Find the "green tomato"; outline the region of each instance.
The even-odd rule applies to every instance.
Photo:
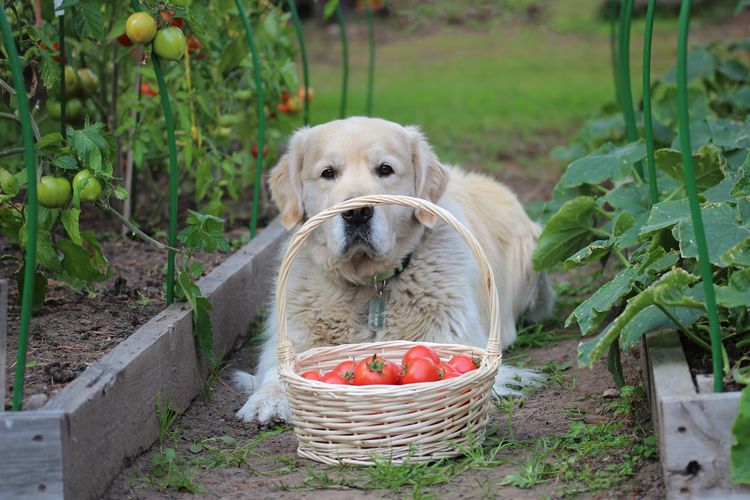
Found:
[[[218,119],[218,126],[225,127],[242,123],[245,119],[245,117],[239,114],[230,114],[226,115],[221,115]]]
[[[243,89],[235,92],[234,93],[234,97],[238,99],[239,100],[249,100],[253,95],[253,91],[249,89]]]
[[[72,194],[71,184],[65,177],[43,176],[37,184],[37,195],[39,204],[47,208],[58,208],[63,207],[71,200]]]
[[[45,106],[46,110],[51,118],[55,120],[59,120],[61,116],[61,106],[60,102],[53,99],[47,99]]]
[[[78,87],[78,77],[75,70],[70,66],[65,66],[65,89],[67,95],[73,95],[77,91]]]
[[[135,43],[147,44],[153,40],[156,33],[157,27],[155,19],[150,15],[144,12],[138,12],[129,16],[126,22],[125,32],[129,39]]]
[[[84,108],[82,103],[78,98],[74,98],[68,100],[66,104],[66,119],[73,121],[81,120],[84,115]]]
[[[77,70],[77,75],[80,86],[84,93],[90,95],[96,93],[99,89],[99,80],[97,76],[88,68],[81,68]]]
[[[86,202],[93,202],[101,195],[102,189],[101,183],[96,178],[91,171],[87,169],[83,169],[74,176],[73,183],[73,188],[79,190],[80,190],[80,200]]]
[[[167,60],[179,60],[184,54],[186,47],[186,39],[184,34],[181,29],[175,26],[172,26],[158,31],[154,39],[153,46],[154,52],[160,57]]]

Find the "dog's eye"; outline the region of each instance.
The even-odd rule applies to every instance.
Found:
[[[331,167],[326,167],[321,173],[321,177],[327,179],[331,179],[335,178],[335,170]]]
[[[386,177],[389,176],[394,173],[394,171],[392,167],[388,164],[387,163],[383,163],[376,168],[376,172],[378,176],[382,177]]]

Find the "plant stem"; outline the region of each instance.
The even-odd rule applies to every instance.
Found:
[[[650,201],[652,205],[658,202],[659,197],[656,176],[651,102],[651,93],[650,80],[652,36],[653,31],[655,4],[657,0],[648,0],[646,20],[646,28],[644,36],[643,63],[643,81],[642,85],[643,103],[644,134],[646,143],[647,155],[647,165]]]
[[[0,151],[0,158],[12,156],[24,153],[25,149],[22,147],[17,147],[19,148],[14,148],[3,151]]]
[[[37,125],[33,119],[33,117],[29,116],[30,124],[36,141],[40,141],[41,136]],[[0,112],[0,118],[3,118],[21,123],[21,119],[17,116],[15,114],[9,113]]]
[[[184,252],[178,248],[172,247],[153,238],[148,235],[140,229],[133,223],[114,209],[110,205],[102,203],[97,203],[97,206],[107,213],[118,219],[127,229],[131,231],[137,236],[161,250],[168,250],[177,253],[184,254]]]
[[[303,122],[305,126],[308,126],[310,122],[309,117],[309,98],[308,94],[310,86],[309,81],[308,63],[305,43],[301,23],[296,6],[296,0],[288,0],[287,3],[292,16],[294,27],[298,40],[303,71],[303,80],[305,88],[305,94],[303,116]]]
[[[631,265],[629,262],[622,252],[617,248],[616,247],[612,247],[613,252],[618,258],[623,265],[627,267]]]
[[[660,304],[655,304],[658,309],[669,319],[675,324],[680,331],[682,333],[690,340],[702,349],[710,353],[712,348],[704,341],[691,332],[675,315],[664,306]]]
[[[347,35],[345,26],[345,22],[341,6],[341,2],[338,2],[335,13],[339,27],[342,49],[342,84],[340,110],[340,119],[346,118],[347,113],[348,73],[349,68],[348,45]]]

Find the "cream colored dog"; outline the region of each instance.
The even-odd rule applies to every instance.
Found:
[[[488,326],[488,305],[477,264],[463,240],[451,228],[420,211],[396,206],[379,206],[350,211],[324,224],[297,256],[288,285],[288,334],[298,353],[316,346],[401,339],[486,346]],[[529,219],[513,192],[489,177],[442,165],[419,130],[379,119],[356,117],[299,130],[292,137],[289,148],[271,173],[270,185],[272,197],[280,209],[282,224],[291,229],[323,209],[353,197],[375,194],[393,194],[414,196],[432,201],[450,211],[474,233],[491,263],[500,296],[503,349],[516,340],[516,318],[527,309],[533,321],[550,312],[554,297],[545,276],[532,271],[531,256],[541,229]],[[264,345],[256,376],[237,371],[236,382],[253,395],[236,415],[246,421],[292,420],[277,370],[275,317],[272,310],[267,327],[268,340]],[[498,393],[517,393],[513,388],[539,381],[537,374],[503,365],[495,384]],[[368,310],[378,293],[373,284],[375,274],[394,275],[384,282],[385,327],[373,323]]]

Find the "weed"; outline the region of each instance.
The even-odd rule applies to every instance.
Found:
[[[176,436],[174,432],[170,431],[179,414],[177,410],[171,405],[171,399],[168,399],[166,407],[162,406],[161,391],[157,395],[155,403],[157,416],[159,425],[159,438],[160,448],[163,448],[164,443],[169,436],[173,441],[176,440]]]

